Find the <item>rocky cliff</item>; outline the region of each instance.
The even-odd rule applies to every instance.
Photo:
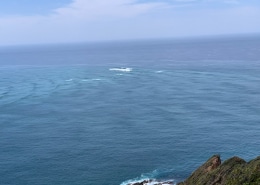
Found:
[[[179,185],[260,185],[260,156],[255,159],[248,162],[238,157],[233,157],[227,160],[222,163],[219,155],[214,155],[205,163],[192,173],[190,177],[189,177],[183,182],[176,184]],[[173,185],[174,183],[170,181],[143,180],[145,181],[127,184],[129,185]]]
[[[221,165],[221,160],[219,155],[213,155],[209,160],[196,170],[192,174],[192,175],[183,182],[177,185],[260,185],[260,156],[255,159],[248,162],[238,157],[233,157],[225,161]]]

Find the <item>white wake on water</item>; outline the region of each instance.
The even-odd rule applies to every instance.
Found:
[[[130,72],[134,69],[130,68],[120,67],[122,68],[111,68],[108,70],[113,71],[127,72]]]

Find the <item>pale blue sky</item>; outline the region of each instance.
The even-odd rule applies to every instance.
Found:
[[[216,35],[249,34],[253,33],[260,34],[260,0],[0,0],[0,45],[30,44],[53,43],[81,42],[111,40],[147,39],[150,38],[173,38]]]

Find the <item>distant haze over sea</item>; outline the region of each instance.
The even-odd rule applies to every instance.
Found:
[[[198,37],[174,39],[161,39],[118,41],[97,42],[83,43],[60,44],[40,45],[28,45],[0,47],[0,65],[66,65],[70,64],[74,65],[83,64],[88,65],[104,63],[103,57],[110,59],[113,60],[113,58],[119,51],[122,52],[121,56],[128,57],[134,57],[142,55],[142,59],[149,60],[153,58],[159,58],[158,63],[162,63],[166,60],[180,61],[197,60],[259,60],[259,50],[260,35],[245,35],[243,36],[226,36],[204,37]],[[145,54],[151,49],[155,52],[149,55]],[[131,61],[131,64],[140,62],[138,60]],[[76,57],[72,56],[76,53]]]

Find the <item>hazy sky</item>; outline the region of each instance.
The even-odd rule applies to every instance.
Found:
[[[0,45],[25,44],[72,42],[131,39],[160,38],[168,38],[226,34],[237,34],[260,33],[260,0],[0,0]]]

